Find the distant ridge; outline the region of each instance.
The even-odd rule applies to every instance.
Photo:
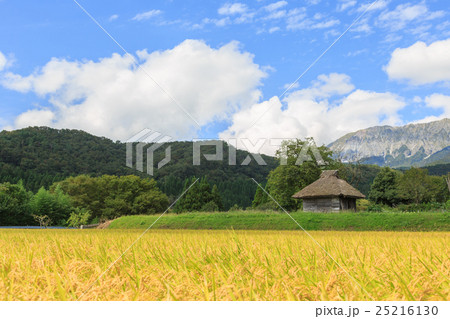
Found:
[[[398,167],[421,166],[450,163],[450,119],[446,118],[441,120],[427,123],[413,124],[398,127],[386,126],[378,126],[360,130],[359,131],[347,134],[329,145],[332,150],[340,155],[343,160],[349,162],[359,161],[368,164],[376,164],[382,166]]]
[[[250,207],[257,187],[251,178],[264,182],[270,171],[278,165],[278,161],[273,157],[261,155],[267,165],[258,165],[254,160],[248,165],[229,165],[227,160],[205,162],[201,165],[193,165],[193,147],[192,142],[170,142],[172,153],[172,160],[160,169],[156,169],[153,177],[126,166],[126,145],[118,141],[113,141],[104,137],[98,137],[80,130],[56,129],[45,127],[30,127],[23,129],[0,132],[0,183],[5,182],[17,183],[21,179],[26,188],[35,192],[42,186],[47,187],[69,176],[84,174],[95,176],[100,176],[106,174],[119,176],[132,174],[147,178],[153,178],[157,181],[160,188],[173,200],[182,192],[185,179],[193,177],[207,177],[209,182],[217,185],[221,193],[224,206],[228,209],[235,204],[241,207]],[[236,154],[237,162],[241,163],[250,153],[237,149]],[[165,157],[164,148],[160,148],[155,153],[155,163]],[[224,147],[224,159],[228,158],[228,147]]]

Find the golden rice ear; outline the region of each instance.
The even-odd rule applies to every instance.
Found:
[[[311,231],[311,235],[368,292],[363,291],[343,270],[302,231],[176,230],[152,229],[147,233],[107,271],[108,267],[142,234],[142,230],[109,229],[105,230],[0,230],[0,300],[76,300],[85,292],[81,300],[371,300],[371,296],[377,300],[444,300],[448,294],[446,279],[441,270],[448,268],[446,232],[391,232]]]

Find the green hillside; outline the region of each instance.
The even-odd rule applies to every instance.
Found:
[[[33,127],[9,132],[5,131],[0,132],[0,182],[8,182],[15,183],[22,179],[26,188],[35,192],[42,186],[46,187],[69,176],[84,174],[95,176],[100,176],[105,174],[122,176],[132,174],[147,178],[152,177],[125,166],[126,150],[126,144],[119,142],[114,142],[106,138],[94,136],[82,131],[65,129],[60,130],[43,127]],[[206,176],[211,184],[217,184],[226,209],[236,204],[242,207],[250,206],[257,187],[251,178],[264,182],[270,170],[278,166],[275,158],[262,155],[267,164],[263,166],[257,165],[253,159],[249,165],[243,166],[239,165],[229,166],[227,160],[211,162],[203,161],[200,166],[194,166],[192,157],[193,149],[192,142],[173,142],[169,144],[172,150],[172,161],[160,169],[155,171],[154,177],[157,181],[160,188],[173,200],[182,190],[185,179],[195,176],[200,177]],[[238,150],[236,155],[237,163],[241,163],[250,153]],[[164,152],[163,148],[155,152],[155,163],[164,157]],[[228,147],[224,144],[224,158],[228,159]],[[202,148],[203,153],[213,153],[212,149]]]

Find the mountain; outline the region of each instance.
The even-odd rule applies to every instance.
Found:
[[[450,163],[450,119],[447,118],[442,120],[428,123],[418,124],[411,124],[399,127],[385,126],[378,126],[365,129],[355,132],[347,134],[329,145],[330,148],[341,157],[343,161],[352,162],[359,161],[363,163],[394,167],[425,166],[429,165]]]
[[[5,182],[15,183],[22,179],[26,188],[36,192],[41,186],[48,187],[53,183],[69,176],[84,174],[98,176],[106,174],[115,175],[136,175],[146,178],[151,177],[134,169],[126,167],[126,144],[119,142],[114,142],[106,138],[94,136],[82,131],[65,129],[59,130],[46,127],[31,127],[26,129],[0,132],[0,183]],[[250,178],[254,178],[259,182],[265,182],[269,172],[279,164],[275,158],[263,155],[261,156],[268,165],[260,166],[252,159],[249,165],[240,165],[232,166],[228,164],[228,147],[224,144],[224,161],[206,161],[203,158],[200,166],[193,165],[193,147],[192,142],[172,142],[167,144],[171,149],[172,160],[160,169],[156,169],[154,176],[160,188],[173,200],[182,192],[185,179],[192,177],[201,177],[206,176],[211,184],[217,184],[226,209],[236,204],[244,208],[250,206],[256,190],[256,185]],[[237,163],[241,163],[250,154],[246,151],[236,150]],[[156,164],[165,157],[165,148],[159,148],[154,155]],[[201,153],[208,154],[214,153],[214,149],[204,147]]]

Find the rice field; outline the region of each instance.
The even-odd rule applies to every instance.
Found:
[[[153,230],[149,230],[101,279],[97,279],[140,235],[143,231],[133,230],[0,230],[0,300],[259,300],[450,300],[450,289],[449,232],[348,232],[316,231],[309,232],[363,288],[356,283],[302,231]]]

